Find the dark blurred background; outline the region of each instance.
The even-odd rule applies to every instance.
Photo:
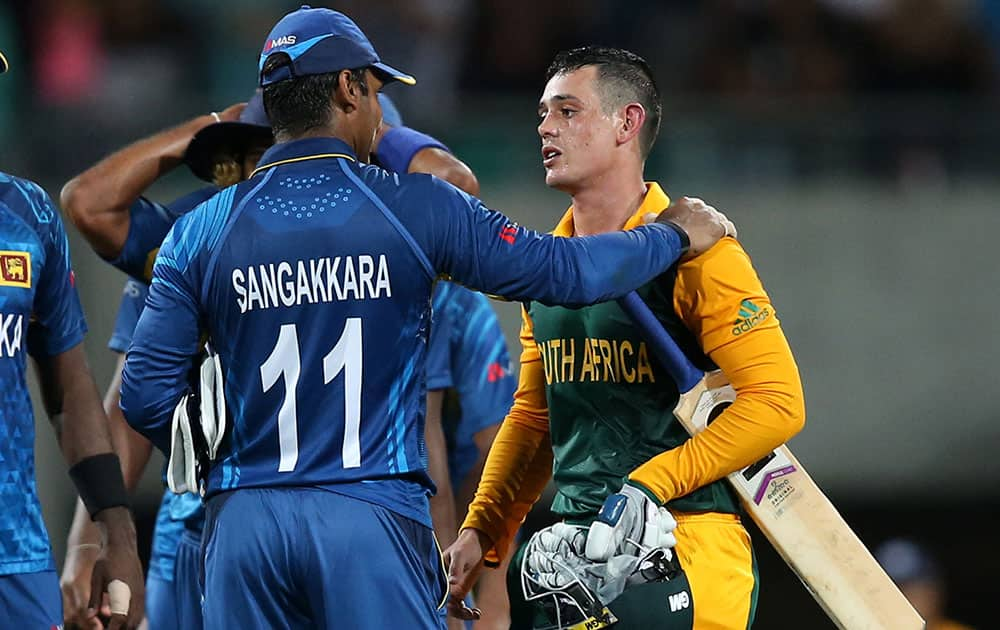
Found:
[[[791,446],[870,547],[899,534],[921,540],[939,561],[951,616],[980,628],[998,627],[988,603],[997,593],[995,570],[1000,558],[995,537],[1000,501],[1000,400],[994,372],[999,306],[994,238],[999,228],[1000,0],[549,0],[354,0],[327,4],[356,18],[386,60],[419,77],[416,89],[389,88],[408,123],[440,137],[479,174],[485,201],[533,228],[549,229],[568,205],[568,199],[543,187],[534,114],[546,67],[556,50],[592,42],[629,48],[651,62],[664,97],[664,125],[646,171],[672,195],[701,196],[733,217],[782,318],[806,386],[808,423]],[[270,0],[227,2],[200,0],[10,0],[0,3],[0,44],[14,68],[0,83],[1,169],[40,181],[55,198],[66,179],[126,142],[250,96],[259,49],[272,23],[299,3]],[[124,277],[99,261],[73,232],[75,264],[91,329],[87,347],[101,387],[110,377],[114,359],[106,346]],[[759,534],[762,585],[758,628],[822,628],[830,624]],[[73,498],[48,430],[39,431],[39,478],[57,557],[60,562]],[[151,471],[137,501],[137,514],[148,527],[160,493],[156,469]],[[195,186],[190,174],[180,171],[159,183],[150,196],[165,202]],[[517,354],[517,308],[497,304],[514,358]],[[545,522],[544,511],[535,511],[531,523]]]

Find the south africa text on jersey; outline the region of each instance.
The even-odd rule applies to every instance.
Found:
[[[233,287],[237,295],[237,305],[242,313],[253,310],[338,301],[375,299],[392,297],[389,268],[385,255],[380,255],[376,258],[370,255],[332,257],[262,264],[233,269],[231,276]]]
[[[542,341],[538,343],[544,367],[545,377],[548,384],[567,382],[620,382],[631,383],[656,382],[645,342],[639,342],[637,351],[629,340],[590,338],[578,339],[569,338]]]

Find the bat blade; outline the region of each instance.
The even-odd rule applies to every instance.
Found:
[[[892,581],[825,495],[786,446],[781,446],[746,468],[728,475],[727,479],[739,496],[745,509],[774,547],[835,624],[843,630],[919,630],[926,627],[924,621]],[[721,370],[704,374],[693,386],[678,385],[683,390],[673,414],[690,434],[694,435],[706,429],[710,421],[736,399],[736,393]],[[689,376],[694,368],[634,292],[619,302],[633,320],[657,357],[673,375]],[[676,365],[681,360],[688,365]]]

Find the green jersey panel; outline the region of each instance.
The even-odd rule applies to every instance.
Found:
[[[610,302],[579,309],[549,307],[533,302],[527,306],[545,373],[551,439],[554,456],[553,475],[557,491],[551,510],[568,519],[585,521],[595,517],[607,495],[619,490],[627,475],[644,462],[691,439],[672,413],[680,395],[669,374],[656,363],[641,336],[617,303]],[[671,271],[639,290],[639,294],[697,367],[708,370],[715,368],[673,309],[672,295],[675,273]],[[667,503],[670,509],[682,512],[709,511],[737,513],[739,501],[721,480]]]

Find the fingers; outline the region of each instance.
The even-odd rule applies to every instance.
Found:
[[[131,626],[127,625],[128,621],[127,616],[122,614],[116,614],[111,616],[110,622],[107,626],[108,630],[117,630],[132,627],[136,627],[133,625]]]
[[[102,598],[104,591],[104,568],[103,563],[99,561],[94,568],[91,577],[91,584],[89,597],[87,607],[88,605],[87,616],[89,618],[94,617],[102,602]]]
[[[117,615],[128,615],[130,607],[131,597],[131,589],[126,583],[118,579],[114,579],[108,585],[109,606],[112,616]]]
[[[475,607],[469,608],[464,601],[464,596],[456,599],[453,595],[447,604],[449,614],[454,617],[466,621],[472,621],[479,620],[482,615],[481,609]]]

